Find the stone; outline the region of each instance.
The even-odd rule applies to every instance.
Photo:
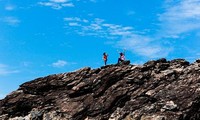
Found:
[[[23,84],[15,91],[5,97],[4,99],[0,100],[0,120],[199,120],[200,118],[200,98],[200,69],[199,60],[191,64],[183,59],[177,59],[168,61],[164,58],[160,58],[162,59],[149,61],[142,65],[131,65],[130,61],[126,61],[122,64],[107,65],[100,68],[94,69],[87,67],[73,72],[50,75],[45,77],[38,78]]]
[[[162,116],[158,115],[143,115],[141,118],[141,120],[167,120],[166,117],[161,115]]]
[[[166,104],[161,108],[165,110],[160,110],[162,111],[169,110],[173,110],[177,108],[177,105],[172,101],[167,101]]]

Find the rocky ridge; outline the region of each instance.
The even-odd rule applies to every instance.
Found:
[[[149,61],[143,65],[110,65],[95,69],[87,67],[74,72],[51,75],[33,80],[25,83],[20,86],[19,89],[6,96],[6,98],[0,101],[0,120],[200,120],[200,59],[191,64],[183,59],[177,59],[169,61],[163,58],[163,59]]]

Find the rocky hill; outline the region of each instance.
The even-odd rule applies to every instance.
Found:
[[[165,59],[158,59],[160,60],[150,61],[141,66],[137,65],[110,65],[99,68],[98,69],[84,68],[74,72],[52,75],[34,80],[23,84],[15,91],[10,94],[4,99],[0,101],[0,120],[200,120],[200,59],[191,64],[183,59],[177,59],[169,61]]]

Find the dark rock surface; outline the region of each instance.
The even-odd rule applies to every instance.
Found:
[[[104,66],[98,69],[84,68],[74,72],[52,75],[34,80],[23,84],[15,91],[10,94],[4,99],[0,101],[0,120],[200,120],[200,64],[199,60],[191,64],[183,59],[179,59],[168,61],[165,59],[161,59],[150,61],[141,66],[137,65],[129,65],[125,64]]]

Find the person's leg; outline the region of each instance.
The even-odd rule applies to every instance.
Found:
[[[122,62],[121,58],[118,58],[118,63]]]

